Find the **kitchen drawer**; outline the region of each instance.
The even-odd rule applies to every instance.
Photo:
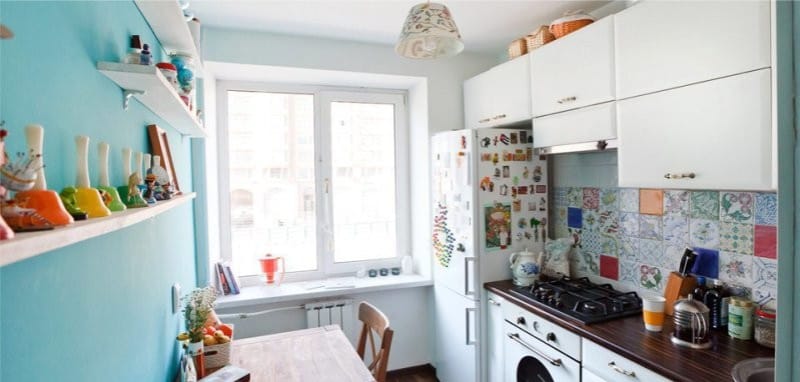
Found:
[[[671,381],[662,376],[587,339],[582,339],[582,365],[584,369],[588,370],[597,377],[607,381],[639,381],[654,382]]]
[[[581,354],[581,337],[521,307],[507,302],[503,306],[503,315],[505,320],[524,330],[536,338],[580,362]]]
[[[533,144],[535,148],[600,141],[613,139],[617,138],[617,115],[614,101],[602,104],[550,115],[533,119]]]

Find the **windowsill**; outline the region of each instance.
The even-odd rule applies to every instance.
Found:
[[[217,297],[216,309],[225,309],[291,301],[295,301],[327,297],[339,296],[348,294],[361,293],[429,286],[433,285],[432,279],[415,274],[411,275],[385,276],[359,278],[349,277],[299,282],[283,283],[279,286],[271,285],[266,285],[243,287],[240,294]]]

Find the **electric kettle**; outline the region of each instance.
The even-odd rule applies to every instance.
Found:
[[[689,294],[686,299],[682,299],[676,302],[673,309],[674,323],[674,328],[671,340],[674,344],[695,349],[706,349],[712,346],[709,335],[709,308],[701,302],[694,300],[693,295]]]

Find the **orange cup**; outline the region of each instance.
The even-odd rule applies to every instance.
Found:
[[[642,298],[643,302],[643,318],[645,326],[648,331],[659,332],[662,330],[664,319],[664,309],[666,298],[659,296],[646,296]]]

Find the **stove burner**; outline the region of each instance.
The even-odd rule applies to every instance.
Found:
[[[511,292],[529,301],[534,305],[550,312],[575,319],[585,324],[599,322],[641,313],[641,300],[635,292],[621,292],[614,290],[610,284],[594,284],[587,278],[572,279],[567,277],[548,281],[539,281],[530,287],[518,287],[511,290]]]

